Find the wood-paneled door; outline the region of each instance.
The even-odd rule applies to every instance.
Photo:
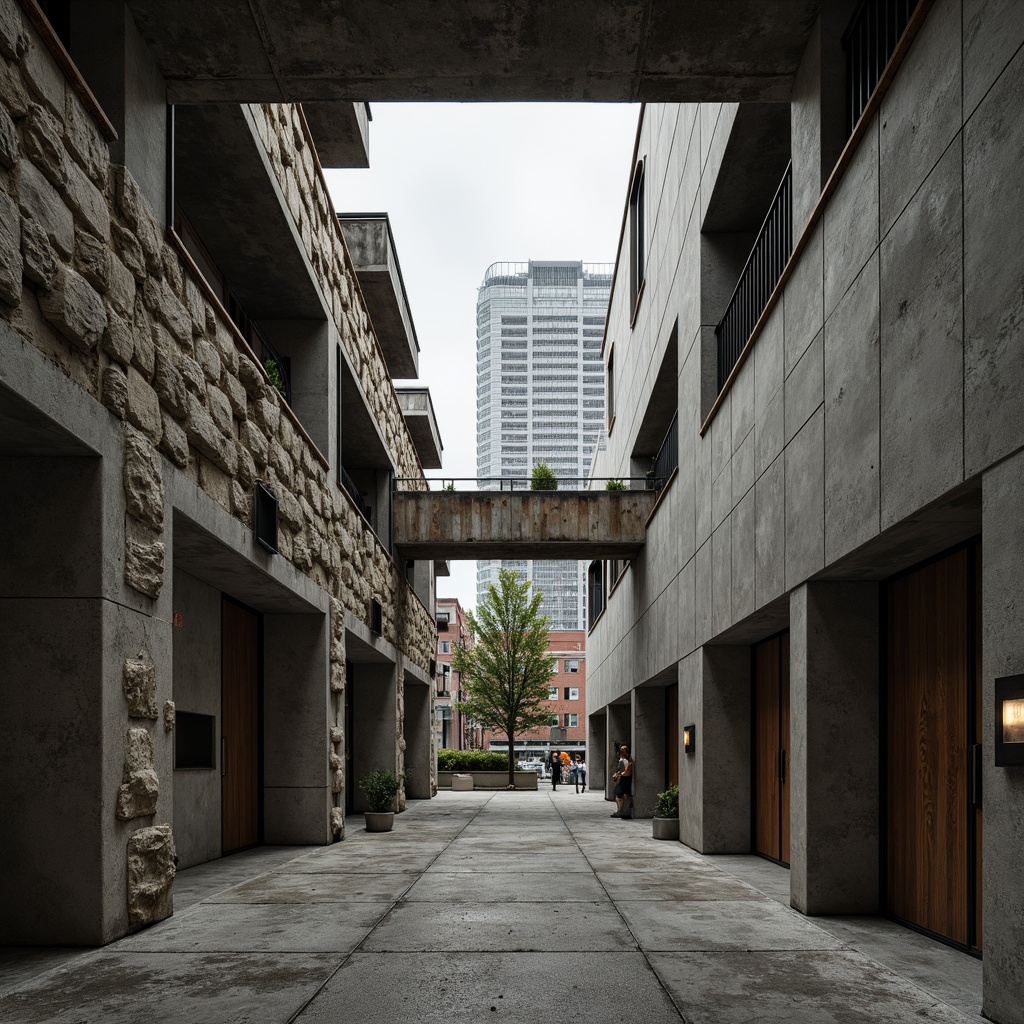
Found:
[[[789,747],[790,739],[790,712],[789,635],[788,631],[753,646],[753,781],[753,844],[755,852],[788,866],[790,851]]]
[[[222,852],[227,853],[258,844],[259,837],[259,616],[251,610],[224,596],[222,600],[222,702],[221,715],[222,731],[221,754],[222,791]]]
[[[679,784],[679,741],[680,731],[678,705],[679,688],[677,682],[666,687],[665,691],[666,707],[665,715],[666,787]]]
[[[975,747],[981,740],[976,681],[980,659],[980,545],[974,542],[890,580],[885,587],[886,675],[885,695],[886,907],[892,917],[965,947],[980,947],[980,852],[981,810],[971,786]]]

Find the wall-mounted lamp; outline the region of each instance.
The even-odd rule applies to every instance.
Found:
[[[995,765],[1000,766],[1024,766],[1024,674],[995,679]]]
[[[684,752],[687,754],[693,754],[695,749],[695,724],[689,724],[684,727],[683,732],[683,740]]]

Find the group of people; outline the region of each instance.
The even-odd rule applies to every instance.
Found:
[[[574,761],[566,754],[568,761],[568,780],[574,783],[576,793],[586,791],[587,765],[581,754],[577,754]],[[549,765],[551,773],[552,789],[556,791],[559,781],[566,781],[563,777],[563,770],[566,766],[562,756],[562,752],[556,750],[551,753]]]
[[[614,794],[617,809],[609,817],[627,819],[632,818],[632,793],[634,761],[627,745],[620,745],[617,768],[612,777],[615,783]],[[576,793],[586,792],[587,766],[581,754],[577,754],[574,761],[566,754],[568,761],[568,780],[574,784]],[[564,782],[563,773],[566,764],[561,751],[555,750],[551,752],[549,764],[551,773],[552,789],[556,791],[560,781]]]

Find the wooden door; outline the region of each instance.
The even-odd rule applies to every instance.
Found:
[[[753,663],[753,753],[754,851],[788,865],[789,856],[789,636],[785,633],[754,646]]]
[[[680,732],[678,710],[678,684],[671,684],[665,689],[666,705],[665,721],[666,735],[665,749],[666,753],[666,788],[679,783],[679,736]]]
[[[888,582],[886,589],[886,679],[887,909],[899,919],[964,945],[968,940],[968,808],[967,804],[968,676],[969,614],[968,589],[969,549],[963,548]]]
[[[780,836],[779,859],[787,865],[790,861],[790,766],[789,762],[790,746],[790,637],[788,631],[779,638],[780,648],[779,675],[779,779]]]
[[[222,796],[222,849],[225,854],[258,843],[259,771],[258,702],[258,615],[225,597],[222,601],[222,742],[221,746]]]

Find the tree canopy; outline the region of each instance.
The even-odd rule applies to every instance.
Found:
[[[554,658],[547,653],[549,620],[539,613],[542,595],[539,591],[530,596],[531,582],[521,581],[515,571],[502,569],[496,586],[492,584],[476,612],[467,614],[473,641],[472,647],[459,644],[454,646],[453,668],[460,676],[468,699],[456,703],[456,707],[487,728],[503,732],[508,738],[508,784],[514,785],[515,753],[515,735],[549,723],[550,713],[541,706],[548,697]]]

